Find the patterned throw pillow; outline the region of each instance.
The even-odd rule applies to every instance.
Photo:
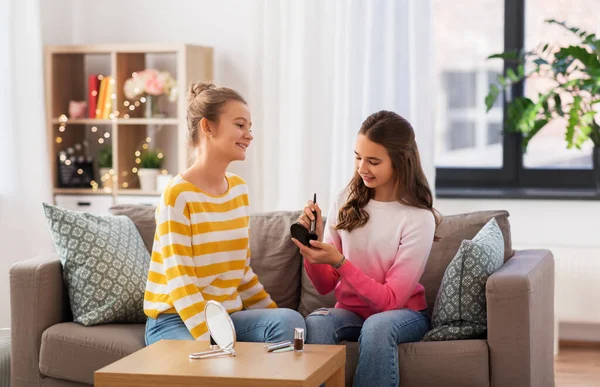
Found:
[[[472,240],[463,240],[457,253],[445,271],[437,296],[432,316],[432,329],[424,336],[423,341],[435,341],[485,338],[487,332],[486,283],[489,276],[503,265],[504,243],[502,233],[496,221],[493,217],[478,233]]]
[[[45,214],[63,269],[63,277],[67,287],[74,321],[87,326],[110,323],[139,323],[147,321],[143,310],[143,300],[150,259],[149,254],[133,222],[127,216],[101,216],[67,210],[44,203]]]

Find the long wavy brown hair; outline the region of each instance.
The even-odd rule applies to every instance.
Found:
[[[397,196],[397,200],[401,203],[411,206],[430,210],[434,216],[437,230],[442,218],[439,212],[433,208],[433,197],[425,175],[423,171],[412,125],[405,119],[396,113],[389,111],[379,111],[369,116],[363,123],[358,134],[365,135],[369,140],[385,147],[392,161]],[[369,219],[369,214],[364,208],[374,195],[374,189],[367,187],[356,170],[348,186],[349,195],[347,201],[339,210],[337,229],[351,231],[366,224]],[[437,234],[433,240],[439,240]]]

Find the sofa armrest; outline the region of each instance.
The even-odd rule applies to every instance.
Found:
[[[488,342],[490,353],[491,386],[499,387],[508,386],[515,387],[554,386],[554,360],[553,355],[554,321],[554,261],[552,253],[547,250],[519,250],[499,269],[489,277],[486,287],[487,303]]]
[[[63,282],[61,263],[57,255],[51,254],[19,262],[13,265],[10,270],[11,336],[11,379],[13,387],[39,385],[39,381],[42,376],[39,370],[39,359],[42,334],[49,327],[67,320],[70,314],[70,310],[67,292]]]

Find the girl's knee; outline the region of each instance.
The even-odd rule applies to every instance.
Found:
[[[323,319],[331,315],[327,308],[321,308],[316,310],[311,313],[305,318],[307,328],[308,326],[321,324],[323,323]]]
[[[366,332],[384,332],[388,330],[391,326],[389,322],[377,315],[373,315],[366,319],[363,326],[363,330]]]
[[[389,323],[390,322],[382,318],[377,318],[380,317],[375,315],[366,319],[362,328],[359,340],[359,342],[363,343],[372,342],[379,342],[388,340],[392,338],[394,332],[393,325]]]
[[[300,313],[294,310],[285,308],[279,308],[278,313],[280,322],[284,323],[289,326],[293,328],[306,328],[305,320]]]

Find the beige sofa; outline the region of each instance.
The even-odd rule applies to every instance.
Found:
[[[443,240],[435,243],[421,282],[426,289],[428,303],[431,312],[444,270],[457,251],[461,240],[472,238],[491,217],[496,218],[503,232],[506,247],[505,264],[487,281],[488,340],[469,340],[402,344],[398,347],[401,386],[513,387],[526,386],[550,387],[554,385],[553,365],[554,263],[552,253],[546,250],[532,250],[512,251],[508,213],[503,210],[447,216],[438,231]],[[144,347],[144,324],[116,324],[88,327],[71,322],[69,303],[61,272],[61,267],[57,255],[48,255],[17,263],[10,270],[12,341],[12,387],[33,386],[80,386],[93,384],[94,371]],[[301,257],[289,239],[289,226],[298,216],[298,212],[278,212],[252,215],[251,222],[252,267],[279,306],[296,309],[305,315],[318,307],[334,305],[333,295],[318,296],[302,268]],[[153,229],[153,208],[140,206],[117,206],[112,213],[128,215],[133,219],[147,246],[151,244]],[[351,385],[357,361],[358,350],[357,343],[345,343],[347,347],[346,384]]]

